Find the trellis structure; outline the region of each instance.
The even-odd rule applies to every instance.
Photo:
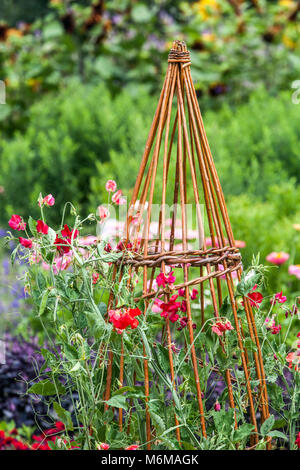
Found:
[[[194,376],[199,414],[199,426],[204,437],[208,436],[201,384],[199,378],[200,361],[197,356],[197,343],[194,339],[193,320],[190,299],[189,287],[199,285],[202,325],[207,319],[204,290],[209,288],[211,305],[215,319],[220,318],[220,310],[224,297],[221,282],[225,281],[244,374],[251,423],[255,426],[251,442],[255,445],[258,441],[259,424],[269,417],[268,400],[263,361],[253,312],[248,298],[243,298],[248,330],[244,332],[234,293],[233,273],[240,279],[242,271],[241,257],[235,243],[222,190],[208,142],[190,71],[191,62],[189,53],[184,42],[175,41],[169,54],[167,71],[161,94],[146,144],[127,217],[126,237],[133,245],[133,251],[121,261],[130,266],[130,270],[143,272],[143,299],[146,310],[155,293],[153,286],[156,275],[160,272],[165,273],[169,266],[180,267],[183,273],[182,282],[175,286],[175,290],[184,289],[185,295],[190,357]],[[188,233],[187,196],[191,189],[197,222],[198,246],[191,249],[188,243]],[[168,352],[172,383],[176,383],[173,362],[172,339],[172,326],[167,318],[164,331]],[[236,405],[234,397],[231,370],[225,372],[229,406],[235,410]],[[150,231],[155,201],[160,204],[156,238]],[[112,358],[111,352],[105,395],[106,401],[110,397]],[[144,369],[146,399],[149,395],[149,379],[148,362],[145,354]],[[177,213],[181,213],[181,244],[179,251],[176,245],[178,227],[176,227]],[[148,448],[151,440],[151,421],[146,402],[146,425]],[[166,226],[166,204],[172,205],[170,229]],[[251,352],[245,348],[245,335],[250,337],[255,346]],[[123,383],[123,364],[121,355],[120,370],[120,383]],[[250,361],[255,363],[255,372],[251,378]],[[122,428],[122,409],[119,413],[120,430]],[[206,234],[210,237],[211,247],[207,247]],[[170,293],[164,292],[165,303],[169,298]],[[175,433],[180,442],[180,426]],[[258,409],[261,417],[258,424],[256,413]],[[255,379],[259,385],[254,387],[252,383]],[[158,201],[156,187],[160,187]],[[175,425],[179,424],[175,415]],[[209,230],[205,235],[206,224]],[[173,200],[168,200],[171,193]]]

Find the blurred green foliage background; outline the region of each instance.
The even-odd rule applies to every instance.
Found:
[[[0,7],[0,78],[6,82],[7,104],[0,106],[0,226],[6,228],[11,213],[36,216],[36,201],[40,192],[55,195],[58,208],[69,199],[85,214],[105,200],[104,185],[107,178],[115,178],[122,189],[129,194],[133,187],[144,145],[166,68],[168,51],[174,38],[185,40],[191,53],[193,77],[207,132],[226,198],[235,235],[247,243],[243,252],[246,264],[251,261],[252,254],[260,252],[263,260],[270,251],[287,251],[291,255],[290,264],[300,263],[300,239],[292,224],[300,224],[300,148],[299,105],[292,103],[292,83],[300,78],[300,2],[289,0],[270,1],[258,0],[142,1],[126,0],[96,1],[46,0],[20,0],[12,2],[3,0]],[[273,287],[280,288],[285,285],[295,294],[299,293],[299,281],[287,275],[287,267],[272,270],[271,281]]]

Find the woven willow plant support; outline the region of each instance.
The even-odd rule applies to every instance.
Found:
[[[202,325],[207,319],[204,294],[204,288],[208,287],[215,318],[220,318],[219,312],[222,300],[221,276],[226,278],[227,291],[231,306],[245,381],[251,422],[255,430],[250,443],[255,446],[258,441],[257,433],[259,429],[256,414],[259,409],[261,417],[260,424],[269,417],[268,401],[263,361],[253,312],[248,299],[244,297],[244,305],[248,329],[247,333],[256,347],[250,352],[245,347],[245,338],[234,295],[232,273],[236,272],[239,280],[241,276],[241,257],[235,243],[222,191],[207,139],[190,71],[191,62],[189,52],[183,42],[175,41],[169,55],[167,73],[149,134],[133,193],[127,218],[126,239],[133,243],[134,250],[121,261],[133,272],[143,272],[143,297],[145,312],[154,295],[153,282],[159,272],[164,272],[168,266],[180,266],[183,272],[183,282],[176,285],[174,289],[184,288],[188,321],[189,353],[194,376],[199,414],[199,428],[205,438],[207,434],[202,388],[199,378],[199,367],[203,366],[205,358],[199,359],[197,355],[197,344],[194,340],[193,319],[190,301],[189,287],[199,285]],[[186,202],[188,185],[192,187],[196,212],[199,246],[198,250],[190,250],[188,244]],[[159,162],[162,166],[162,187],[158,228],[158,236],[154,243],[149,232],[154,198],[157,197],[157,183]],[[149,366],[144,346],[144,380],[146,400],[146,421],[147,449],[151,449],[152,427],[147,401],[149,396]],[[178,205],[181,213],[181,251],[175,250],[176,228],[176,209],[173,210],[171,227],[167,231],[165,207],[167,203],[174,206]],[[115,359],[110,351],[109,356],[105,400],[109,400],[112,382],[112,366],[114,359],[119,362],[120,375],[119,382],[122,386],[124,379],[124,358],[122,354]],[[166,318],[164,329],[165,343],[167,345],[172,383],[176,385],[172,346],[172,326]],[[233,389],[234,379],[229,369],[225,374],[230,408],[236,408]],[[207,250],[204,233],[204,219],[208,224],[212,247]],[[170,177],[171,157],[176,159],[176,174]],[[250,366],[255,363],[256,376],[250,377]],[[121,431],[123,411],[119,409],[119,425]],[[197,266],[198,275],[191,278],[190,273]],[[142,212],[146,210],[146,221],[142,224]],[[170,298],[170,292],[164,292],[165,302]],[[180,426],[175,432],[180,443]],[[178,418],[174,415],[174,425],[179,426]],[[260,384],[256,387],[251,384],[254,379]],[[134,209],[137,220],[132,224]],[[172,200],[167,202],[167,196],[172,193]],[[205,209],[201,211],[201,203]]]

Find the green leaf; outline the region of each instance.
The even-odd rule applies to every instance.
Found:
[[[267,436],[272,437],[276,437],[284,439],[285,441],[289,441],[288,440],[287,436],[283,433],[279,431],[276,430],[268,432]]]
[[[253,425],[248,423],[244,423],[237,429],[234,432],[233,438],[233,442],[238,442],[243,439],[247,437],[253,432],[254,428],[254,426]]]
[[[33,236],[37,236],[37,230],[36,228],[37,222],[30,216],[28,220],[28,225]]]
[[[73,431],[73,425],[70,412],[66,410],[60,405],[56,402],[54,402],[53,406],[54,410],[63,423],[64,423],[68,430]]]
[[[110,406],[118,408],[122,408],[126,410],[127,410],[127,408],[126,397],[122,395],[118,395],[110,398],[106,403]]]
[[[28,389],[28,393],[33,393],[38,395],[47,396],[56,395],[58,391],[59,395],[62,395],[66,393],[66,389],[65,388],[60,382],[56,382],[56,387],[54,383],[46,379],[45,379],[36,384],[33,385]]]
[[[48,289],[43,292],[43,293],[40,305],[38,316],[42,316],[45,311],[46,308],[49,295],[49,291]]]
[[[273,427],[274,423],[275,423],[275,419],[273,415],[272,415],[262,424],[261,429],[260,431],[263,436],[267,436]]]
[[[53,245],[56,238],[56,233],[50,226],[48,229],[47,239],[49,240],[49,244],[52,245]]]

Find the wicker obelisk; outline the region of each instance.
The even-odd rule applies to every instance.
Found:
[[[209,292],[212,317],[216,319],[220,318],[220,308],[224,299],[224,285],[232,315],[232,323],[237,335],[237,345],[244,377],[250,421],[254,427],[252,442],[254,446],[258,441],[259,425],[269,417],[268,400],[263,362],[253,310],[248,299],[244,297],[244,328],[238,312],[238,307],[234,292],[233,275],[240,279],[242,271],[241,257],[235,243],[222,190],[208,142],[190,70],[191,64],[190,55],[183,41],[175,41],[169,55],[167,72],[136,180],[128,213],[125,238],[133,245],[132,253],[122,261],[130,266],[130,270],[143,275],[143,303],[146,310],[155,293],[153,286],[155,278],[160,272],[166,273],[171,265],[182,270],[181,280],[174,290],[184,289],[185,295],[190,361],[194,377],[199,419],[199,428],[203,436],[207,437],[206,413],[199,373],[200,364],[193,326],[193,312],[191,308],[190,287],[198,287],[202,325],[208,320],[205,296]],[[147,405],[149,394],[149,373],[147,356],[144,350],[144,380],[146,400],[146,417],[147,449],[151,448],[152,423]],[[187,204],[192,202],[195,209],[198,246],[189,247]],[[174,332],[173,325],[166,319],[164,330],[165,340],[168,350],[171,381],[176,383],[173,361],[172,343]],[[231,408],[236,409],[232,372],[229,368],[224,375],[228,394],[228,403]],[[156,237],[152,234],[153,206],[159,202],[160,207]],[[105,399],[110,397],[112,355],[108,367]],[[245,334],[255,346],[250,352],[245,346]],[[121,355],[120,374],[120,383],[123,384],[123,368]],[[180,426],[174,432],[180,443]],[[167,226],[167,207],[172,207]],[[120,410],[119,421],[122,430],[122,410]],[[176,227],[179,213],[181,221],[180,228]],[[178,426],[178,418],[174,415],[174,426]],[[165,302],[171,295],[165,292]],[[179,249],[175,240],[180,240]],[[201,358],[205,368],[205,358]],[[206,246],[209,237],[210,247]]]

